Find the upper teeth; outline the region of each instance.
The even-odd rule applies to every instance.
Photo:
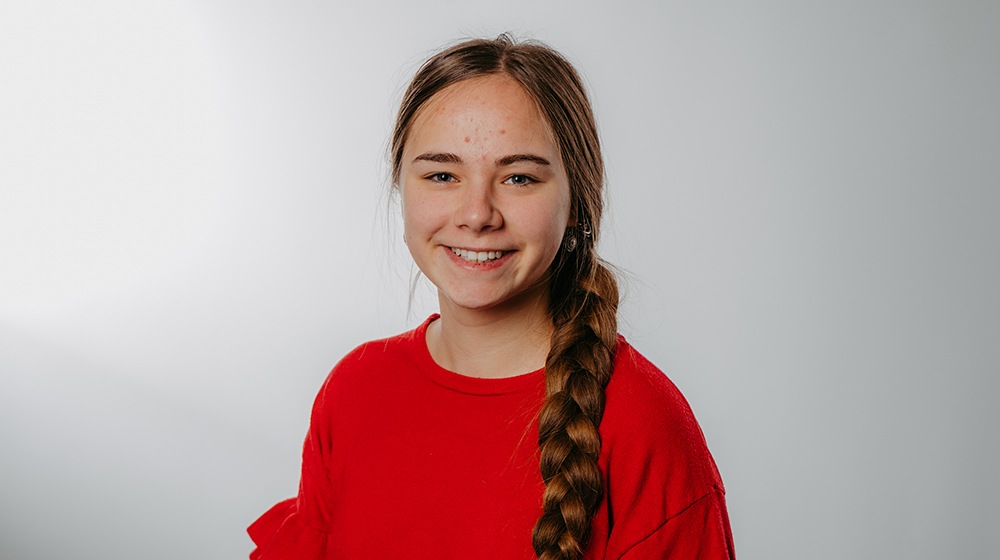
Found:
[[[468,261],[475,262],[483,262],[499,258],[503,255],[503,251],[482,251],[478,252],[474,251],[469,251],[465,249],[452,248],[453,253]]]

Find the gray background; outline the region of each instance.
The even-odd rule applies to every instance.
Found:
[[[735,541],[740,559],[979,559],[1000,557],[998,415],[1000,180],[1000,5],[996,2],[547,2],[380,2],[94,1],[88,2],[6,1],[0,7],[0,559],[244,558],[252,546],[243,529],[271,504],[296,492],[300,450],[312,398],[332,364],[357,343],[412,328],[434,309],[433,290],[421,284],[407,312],[408,259],[385,195],[384,146],[400,90],[423,57],[454,38],[510,31],[550,42],[581,67],[592,91],[609,165],[610,219],[601,252],[625,271],[629,292],[622,314],[624,334],[675,381],[691,402],[726,481]]]

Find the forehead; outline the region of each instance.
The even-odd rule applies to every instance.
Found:
[[[470,134],[480,137],[491,135],[501,137],[509,142],[543,142],[554,148],[554,137],[547,121],[534,98],[516,81],[505,75],[493,75],[469,79],[450,85],[433,96],[417,111],[405,147],[409,151],[411,143],[439,139],[453,135],[462,135],[465,142],[471,142]]]

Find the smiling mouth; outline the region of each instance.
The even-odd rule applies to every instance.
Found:
[[[471,251],[464,249],[450,247],[451,251],[456,255],[469,262],[487,262],[498,259],[503,256],[504,252],[502,251]]]

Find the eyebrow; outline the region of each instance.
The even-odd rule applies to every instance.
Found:
[[[505,166],[524,161],[532,162],[537,164],[546,166],[551,165],[549,161],[541,157],[528,154],[515,154],[513,155],[505,156],[498,159],[496,162],[498,166]]]
[[[426,161],[438,163],[461,164],[462,160],[459,156],[449,153],[426,153],[416,156],[413,161]]]
[[[552,165],[548,160],[539,156],[528,154],[513,154],[496,159],[496,164],[501,167],[511,165],[515,163],[525,161],[547,166]],[[416,156],[413,161],[427,161],[437,163],[455,164],[459,165],[463,163],[463,160],[455,154],[449,153],[426,153]]]

